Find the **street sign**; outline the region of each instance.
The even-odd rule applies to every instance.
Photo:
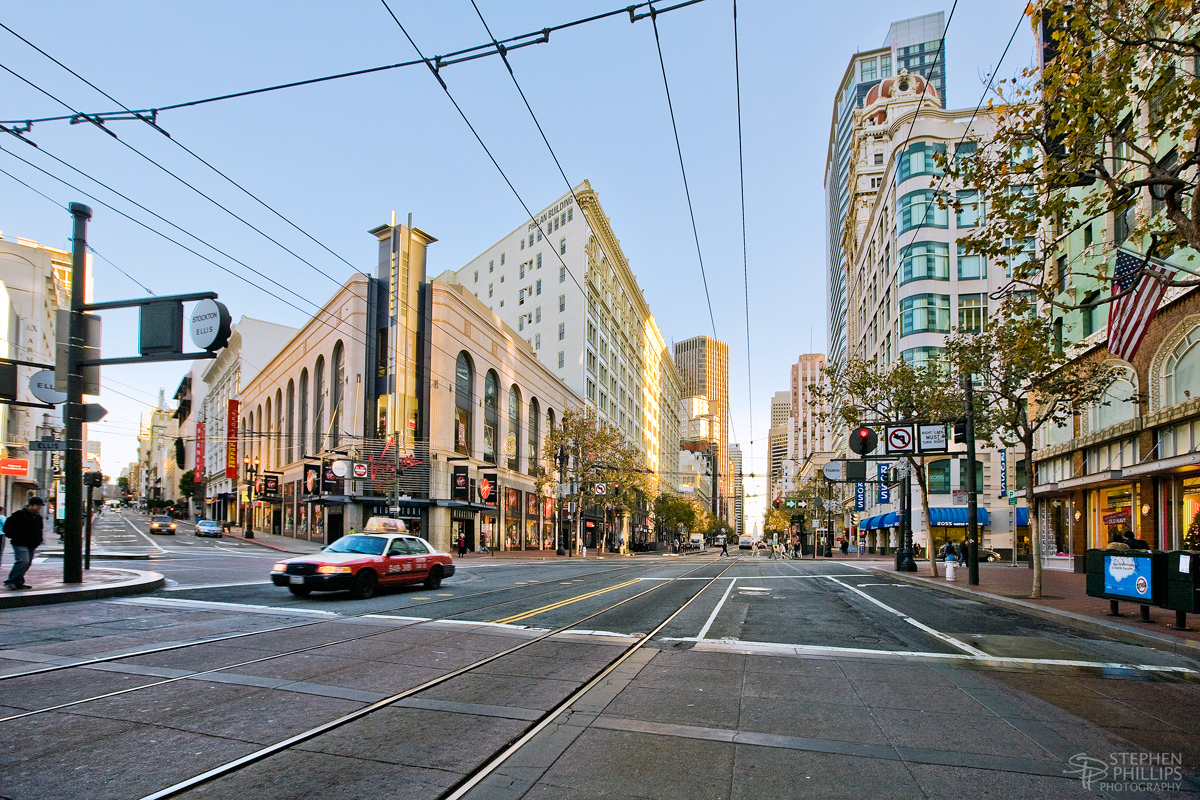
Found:
[[[952,490],[952,505],[959,506],[964,506],[968,505],[968,492],[965,490]]]
[[[946,452],[948,448],[945,423],[930,424],[922,423],[918,425],[919,441],[919,450],[923,453]]]
[[[606,495],[607,491],[607,487],[605,483],[595,483],[595,496],[601,496]]]
[[[83,417],[83,422],[88,423],[93,423],[98,422],[106,416],[107,411],[101,404],[82,403]],[[64,424],[66,421],[67,405],[63,404],[63,412]]]
[[[58,441],[29,441],[27,448],[30,451],[66,451],[68,448],[66,442]]]
[[[197,303],[192,309],[189,326],[192,342],[201,349],[210,352],[223,348],[228,341],[231,331],[231,317],[226,307],[214,299],[204,299]]]
[[[349,471],[349,466],[347,462],[343,460],[337,460],[332,463],[331,468],[335,476],[342,478],[346,477]]]
[[[903,425],[885,426],[885,451],[889,454],[908,454],[916,452],[916,445],[913,424]]]
[[[843,462],[839,461],[830,461],[825,464],[822,469],[824,477],[831,481],[838,481],[842,479],[843,475]]]
[[[353,465],[352,472],[353,476],[357,479],[362,479],[368,477],[369,472],[369,468],[368,464],[362,463],[356,463]]]
[[[55,405],[65,402],[67,398],[66,392],[60,392],[55,389],[56,378],[54,370],[41,370],[30,377],[29,386],[31,393],[40,401]]]
[[[792,509],[796,507],[796,501],[793,499],[785,499],[785,508]]]
[[[1008,501],[1010,506],[1017,506],[1017,501],[1016,490],[1010,490],[1008,494]]]

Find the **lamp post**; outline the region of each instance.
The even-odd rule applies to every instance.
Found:
[[[567,554],[564,545],[562,527],[562,493],[560,489],[557,507],[556,536],[556,541],[558,545],[555,555],[562,556]],[[560,445],[558,452],[554,458],[554,461],[558,472],[560,488],[562,485],[565,473],[569,463],[569,456],[564,445]]]
[[[244,470],[244,476],[248,486],[248,501],[246,523],[244,534],[245,538],[250,539],[254,538],[253,524],[254,520],[253,504],[254,500],[255,481],[259,473],[259,465],[260,461],[258,457],[251,459],[248,455],[243,458]]]

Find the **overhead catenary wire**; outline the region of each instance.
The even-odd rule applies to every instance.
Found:
[[[739,177],[744,287],[746,324],[747,377],[749,420],[751,437],[754,431],[753,420],[753,400],[751,362],[750,302],[749,295],[747,238],[743,144],[742,115],[740,87],[740,68],[737,21],[737,2],[732,0],[735,79],[735,91],[737,111]]]
[[[301,80],[155,107],[115,112],[84,113],[2,121],[0,125],[20,125],[58,121],[86,121],[100,126],[109,119],[127,119],[147,117],[153,123],[159,113],[320,83],[424,64],[428,59],[422,59],[372,67]],[[650,2],[641,2],[567,22],[541,28],[535,31],[431,57],[438,70],[447,66],[499,54],[497,45],[503,45],[506,52],[532,45],[548,43],[551,33],[620,15],[628,14],[633,22],[643,17],[637,15],[637,10],[649,6]],[[670,6],[658,9],[656,13],[663,14],[699,3],[705,0],[683,0]],[[122,116],[131,113],[134,117]]]

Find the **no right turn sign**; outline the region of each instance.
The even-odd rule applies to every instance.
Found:
[[[907,454],[916,452],[916,447],[914,426],[910,425],[885,426],[885,452],[889,454]]]

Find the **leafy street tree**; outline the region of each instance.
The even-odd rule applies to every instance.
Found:
[[[834,397],[840,398],[836,413],[844,425],[853,428],[860,424],[876,424],[906,420],[938,421],[954,419],[962,416],[963,404],[961,388],[937,363],[910,364],[900,360],[884,367],[859,359],[847,361],[840,371],[833,367],[826,368],[829,379],[827,386],[811,389],[820,401],[828,405]],[[928,479],[923,457],[903,455],[917,483],[920,495],[922,513],[927,525],[929,520]],[[928,554],[932,575],[938,575],[936,558],[931,546]]]
[[[1044,26],[1050,35],[1042,69],[1027,68],[1017,77],[997,84],[996,134],[968,157],[938,157],[950,177],[963,186],[978,187],[988,222],[962,241],[969,252],[981,253],[1012,277],[1006,293],[1028,292],[1065,310],[1109,302],[1109,295],[1087,301],[1062,294],[1059,271],[1047,268],[1059,255],[1064,237],[1087,226],[1084,249],[1066,271],[1110,285],[1109,260],[1103,250],[1128,240],[1135,248],[1166,256],[1183,247],[1200,252],[1200,206],[1195,202],[1200,162],[1200,79],[1195,68],[1200,52],[1200,4],[1192,0],[1042,0],[1031,15],[1035,26]],[[1172,285],[1198,285],[1194,269],[1183,268]],[[1093,247],[1090,234],[1096,220],[1109,231]]]
[[[540,491],[545,492],[557,475],[559,484],[563,489],[561,500],[573,503],[574,548],[578,553],[583,547],[580,528],[583,505],[600,503],[626,512],[652,494],[653,486],[640,452],[625,440],[619,431],[601,420],[595,410],[591,407],[564,411],[560,424],[548,432],[543,446],[541,464],[536,477]],[[561,451],[569,461],[561,474],[550,471]],[[614,489],[602,496],[595,494],[598,482]],[[615,490],[617,484],[621,490],[619,495]]]
[[[180,498],[188,498],[192,496],[194,492],[194,470],[188,470],[180,475],[178,485]]]
[[[1052,320],[1027,313],[1014,313],[1007,303],[981,333],[956,332],[947,339],[946,355],[954,374],[974,376],[977,439],[997,437],[1008,446],[1020,445],[1024,453],[1024,473],[1027,508],[1035,509],[1033,458],[1035,433],[1047,424],[1071,425],[1073,412],[1101,400],[1116,371],[1095,358],[1074,359],[1055,344]],[[1041,597],[1042,571],[1042,549],[1036,514],[1030,513],[1033,573],[1031,597]]]
[[[655,518],[660,530],[666,533],[669,543],[681,530],[688,531],[697,529],[698,523],[702,518],[703,510],[695,499],[668,492],[664,492],[655,498],[653,507]]]

